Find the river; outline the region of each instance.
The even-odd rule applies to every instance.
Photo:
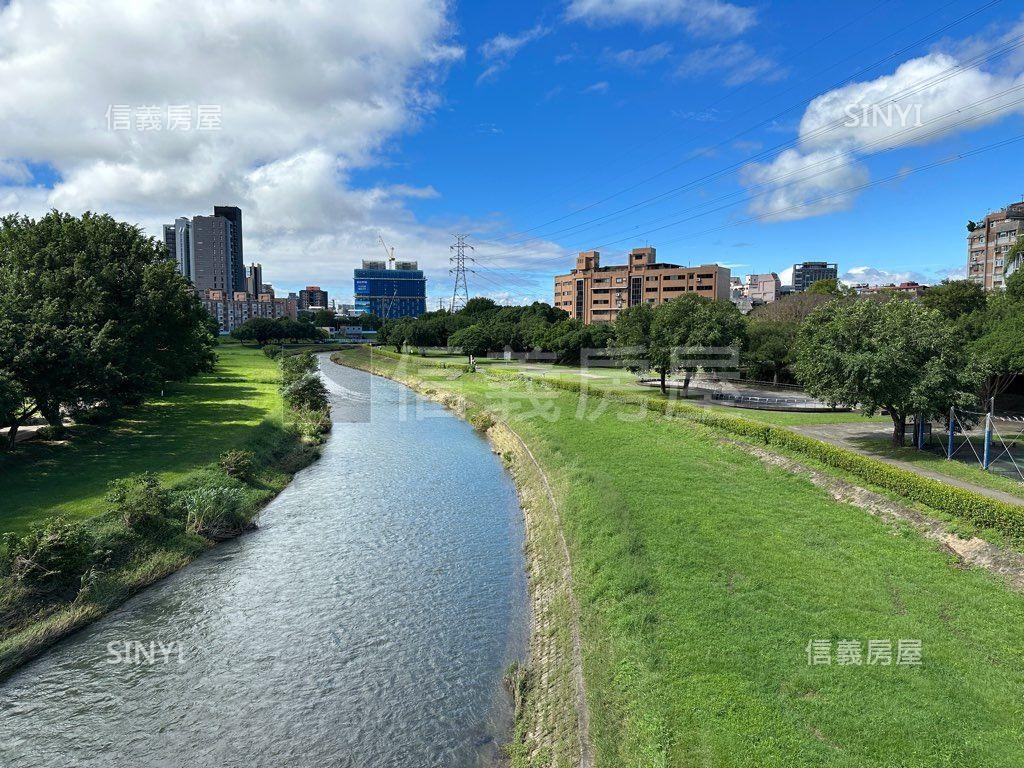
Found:
[[[398,384],[333,364],[321,355],[321,367],[332,398],[334,427],[320,460],[305,470],[262,512],[260,529],[220,546],[41,656],[0,686],[0,765],[11,768],[72,767],[132,768],[230,766],[474,767],[493,764],[510,725],[510,707],[500,681],[507,664],[524,656],[528,630],[522,516],[511,480],[484,440],[468,424]]]

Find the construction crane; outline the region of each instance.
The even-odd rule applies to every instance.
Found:
[[[395,257],[395,248],[387,246],[387,245],[383,238],[382,234],[378,233],[378,239],[381,245],[384,249],[387,255],[387,269],[394,269]]]

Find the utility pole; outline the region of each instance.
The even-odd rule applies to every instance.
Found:
[[[453,254],[450,258],[451,267],[449,273],[454,275],[454,285],[450,311],[453,313],[465,306],[469,299],[466,277],[467,270],[465,265],[466,261],[474,262],[474,258],[466,256],[465,249],[475,250],[473,246],[466,244],[465,239],[469,236],[465,234],[453,234],[457,242],[449,248]]]

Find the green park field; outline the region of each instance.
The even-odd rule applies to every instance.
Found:
[[[538,388],[512,378],[439,369],[406,357],[401,371],[437,390],[458,392],[474,406],[503,418],[523,437],[551,479],[573,559],[573,586],[580,603],[584,667],[597,767],[604,767],[891,768],[1024,766],[1024,647],[1020,642],[1024,599],[990,573],[966,567],[912,529],[885,523],[861,508],[838,502],[804,477],[765,464],[740,445],[706,426],[653,414],[623,402],[581,402],[578,393]],[[869,641],[891,642],[893,664],[867,664]],[[920,663],[896,664],[900,640],[920,643]],[[839,646],[862,649],[860,663],[839,663]],[[377,355],[372,362],[382,373],[394,372],[399,362]],[[828,665],[807,654],[812,641],[828,649]],[[365,366],[365,351],[341,355]]]
[[[0,456],[0,486],[3,490],[0,506],[0,532],[22,532],[36,520],[49,516],[88,517],[103,510],[103,497],[111,480],[150,470],[168,484],[179,482],[229,449],[243,447],[258,436],[260,429],[282,424],[282,401],[277,388],[280,375],[278,364],[255,348],[225,342],[217,348],[218,360],[215,371],[183,383],[170,384],[162,397],[153,397],[111,424],[99,426],[82,425],[71,428],[66,440],[59,443],[22,443],[13,455]]]

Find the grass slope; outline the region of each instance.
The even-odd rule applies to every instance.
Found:
[[[529,393],[522,384],[423,368],[435,388],[450,388],[503,416],[525,438],[551,477],[561,506],[574,561],[574,585],[581,603],[588,696],[599,767],[679,766],[773,768],[995,766],[1024,764],[1024,651],[1019,641],[1024,600],[986,573],[958,568],[946,554],[912,532],[884,525],[863,510],[835,501],[807,480],[771,467],[696,425],[651,417],[635,419],[635,409],[617,403],[588,403],[581,419],[579,395],[548,390]],[[809,640],[905,639],[922,641],[922,666],[810,666],[805,650]]]
[[[3,489],[0,507],[0,532],[24,532],[35,520],[58,514],[73,517],[87,517],[103,510],[103,498],[110,480],[145,471],[157,472],[166,484],[181,481],[226,450],[243,446],[263,426],[281,426],[283,415],[278,388],[279,366],[256,349],[228,343],[219,346],[216,371],[183,383],[169,384],[164,397],[153,398],[110,425],[96,426],[83,425],[72,428],[66,445],[22,444],[16,454],[0,457],[0,485]]]

